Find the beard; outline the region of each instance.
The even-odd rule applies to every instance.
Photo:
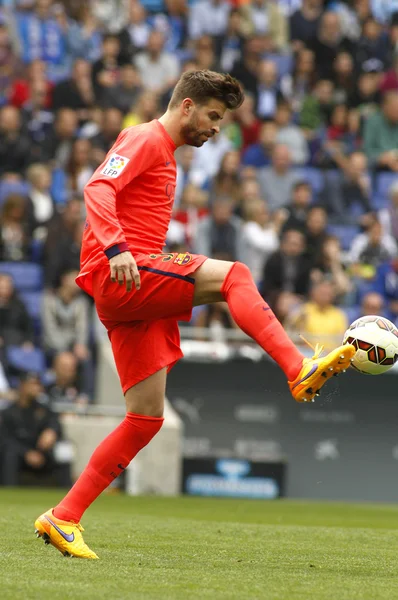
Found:
[[[211,132],[199,129],[198,125],[198,120],[195,114],[193,113],[189,122],[181,128],[181,134],[184,140],[185,144],[196,147],[200,147],[209,139],[205,136],[211,135]]]

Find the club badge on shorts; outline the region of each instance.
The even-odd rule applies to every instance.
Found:
[[[128,163],[130,159],[114,153],[112,153],[108,159],[105,165],[100,173],[112,178],[117,178],[121,173]]]
[[[175,264],[184,265],[188,264],[192,259],[192,258],[191,254],[187,253],[179,253],[173,261]]]

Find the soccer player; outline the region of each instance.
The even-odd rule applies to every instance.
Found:
[[[36,533],[66,556],[99,558],[84,542],[80,520],[85,511],[161,428],[167,371],[182,357],[177,320],[190,320],[193,306],[226,301],[236,323],[266,351],[284,371],[293,397],[299,402],[312,400],[330,376],[346,370],[355,352],[355,348],[347,343],[321,358],[322,347],[317,345],[313,359],[306,359],[294,345],[258,291],[248,268],[243,263],[222,261],[188,253],[163,253],[173,202],[176,180],[175,149],[185,144],[199,147],[219,132],[220,123],[226,111],[240,107],[244,97],[239,83],[230,76],[209,71],[186,72],[176,85],[166,113],[159,119],[122,131],[102,164],[85,187],[87,215],[81,257],[81,269],[76,283],[94,298],[99,317],[107,329],[126,402],[126,418],[95,450],[87,466],[72,488],[56,507],[47,511],[35,521]]]

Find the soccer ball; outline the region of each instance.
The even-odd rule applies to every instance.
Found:
[[[374,315],[362,317],[353,322],[344,334],[343,343],[351,343],[357,350],[353,359],[352,366],[358,371],[365,374],[378,375],[390,370],[398,359],[398,330],[392,322],[383,317]]]

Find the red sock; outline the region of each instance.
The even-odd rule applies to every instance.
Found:
[[[228,273],[223,283],[221,290],[236,323],[243,331],[257,342],[277,363],[285,373],[289,381],[293,381],[297,376],[302,366],[303,356],[292,342],[268,305],[260,295],[252,278],[249,268],[241,262],[235,262]]]
[[[96,449],[85,469],[69,492],[55,508],[53,512],[54,516],[62,520],[79,522],[84,512],[109,484],[125,469],[140,450],[147,445],[160,429],[163,423],[163,418],[143,416],[132,413],[127,413],[125,418],[116,429],[107,436]]]

